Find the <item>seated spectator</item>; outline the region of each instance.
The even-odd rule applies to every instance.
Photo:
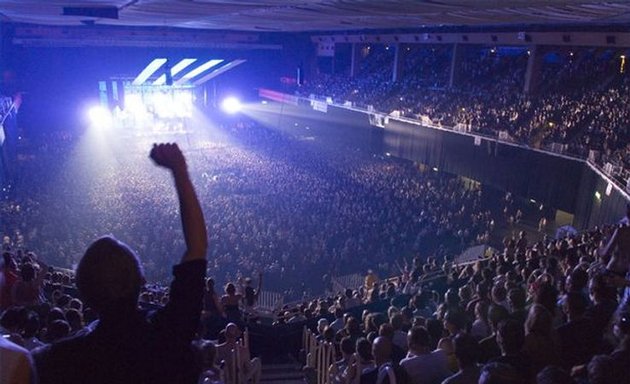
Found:
[[[198,372],[194,365],[191,343],[200,318],[206,263],[207,236],[203,216],[192,184],[189,179],[185,159],[176,144],[161,144],[153,147],[150,156],[157,165],[167,168],[172,172],[180,201],[180,208],[186,245],[186,250],[179,265],[175,266],[173,271],[175,278],[170,289],[170,300],[166,306],[154,313],[147,315],[137,310],[138,299],[144,279],[138,256],[126,245],[112,237],[103,237],[91,244],[80,261],[76,273],[76,281],[79,292],[89,306],[99,313],[99,322],[94,331],[38,349],[34,353],[40,383],[83,383],[87,380],[93,383],[158,383],[193,382],[197,380]]]
[[[335,362],[329,367],[328,372],[332,382],[336,384],[346,384],[346,376],[348,367],[352,364],[354,357],[355,349],[355,345],[349,337],[345,337],[341,340],[340,345],[341,359]]]
[[[401,361],[400,365],[406,372],[412,384],[425,384],[440,383],[452,373],[448,368],[448,361],[446,353],[440,349],[432,351],[429,346],[429,334],[425,328],[421,327],[413,327],[408,333],[408,339],[409,351],[406,358]]]
[[[599,336],[600,332],[594,330],[592,324],[584,315],[586,311],[587,304],[586,300],[582,294],[577,292],[568,292],[564,298],[563,310],[567,318],[568,322],[557,328],[556,331],[558,336],[561,361],[562,366],[568,369],[574,366],[587,363],[592,356],[597,353],[600,341]]]
[[[392,344],[391,340],[385,337],[377,337],[372,344],[372,354],[374,357],[376,367],[366,371],[361,375],[360,384],[406,384],[408,381],[406,371],[392,362]]]
[[[478,383],[481,368],[477,365],[479,350],[478,343],[473,336],[465,334],[460,334],[454,338],[454,352],[458,362],[459,370],[458,372],[444,380],[441,384],[474,384]]]
[[[505,320],[509,317],[509,313],[505,307],[492,304],[488,311],[488,318],[490,325],[491,335],[479,342],[480,350],[480,362],[485,363],[492,359],[501,355],[501,351],[497,342],[497,334],[499,323]]]
[[[532,369],[532,373],[535,374],[547,366],[559,364],[558,348],[556,340],[556,336],[552,324],[553,320],[548,310],[539,304],[534,304],[530,309],[525,324],[525,340],[523,350],[531,359]]]
[[[515,320],[509,319],[500,323],[497,335],[497,341],[501,349],[502,355],[491,360],[491,363],[497,363],[509,365],[516,369],[522,377],[529,381],[531,374],[531,363],[529,357],[522,352],[525,337],[523,327]]]
[[[346,370],[345,376],[346,378],[346,383],[351,384],[360,384],[361,375],[366,372],[371,371],[375,366],[372,354],[372,347],[369,341],[365,338],[361,338],[356,341],[356,352],[353,360]]]

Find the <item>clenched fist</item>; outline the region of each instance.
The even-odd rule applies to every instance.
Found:
[[[173,143],[162,143],[160,144],[154,144],[150,152],[150,158],[158,165],[174,171],[186,170],[186,162],[185,158],[177,144]]]

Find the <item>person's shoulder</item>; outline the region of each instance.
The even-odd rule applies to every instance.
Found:
[[[29,351],[21,346],[17,344],[12,342],[4,337],[0,336],[0,350],[3,353],[19,355],[29,355]]]

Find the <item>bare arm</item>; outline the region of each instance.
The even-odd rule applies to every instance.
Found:
[[[155,163],[172,171],[180,206],[182,224],[186,245],[186,250],[181,261],[184,262],[206,258],[206,253],[208,245],[206,226],[202,211],[195,191],[189,176],[186,164],[185,158],[176,144],[161,144],[153,146],[150,155]]]

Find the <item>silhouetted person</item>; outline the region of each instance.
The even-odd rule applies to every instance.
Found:
[[[185,159],[176,144],[160,144],[153,147],[150,156],[156,164],[172,171],[179,199],[186,249],[180,263],[173,268],[174,279],[171,284],[169,301],[164,308],[148,313],[138,310],[137,306],[139,294],[145,281],[139,258],[128,246],[112,237],[102,237],[90,245],[78,265],[76,272],[76,281],[79,292],[86,304],[98,313],[100,320],[93,331],[36,350],[34,354],[40,384],[55,383],[195,383],[198,375],[191,344],[200,320],[206,266],[207,234],[202,212],[188,173]]]

